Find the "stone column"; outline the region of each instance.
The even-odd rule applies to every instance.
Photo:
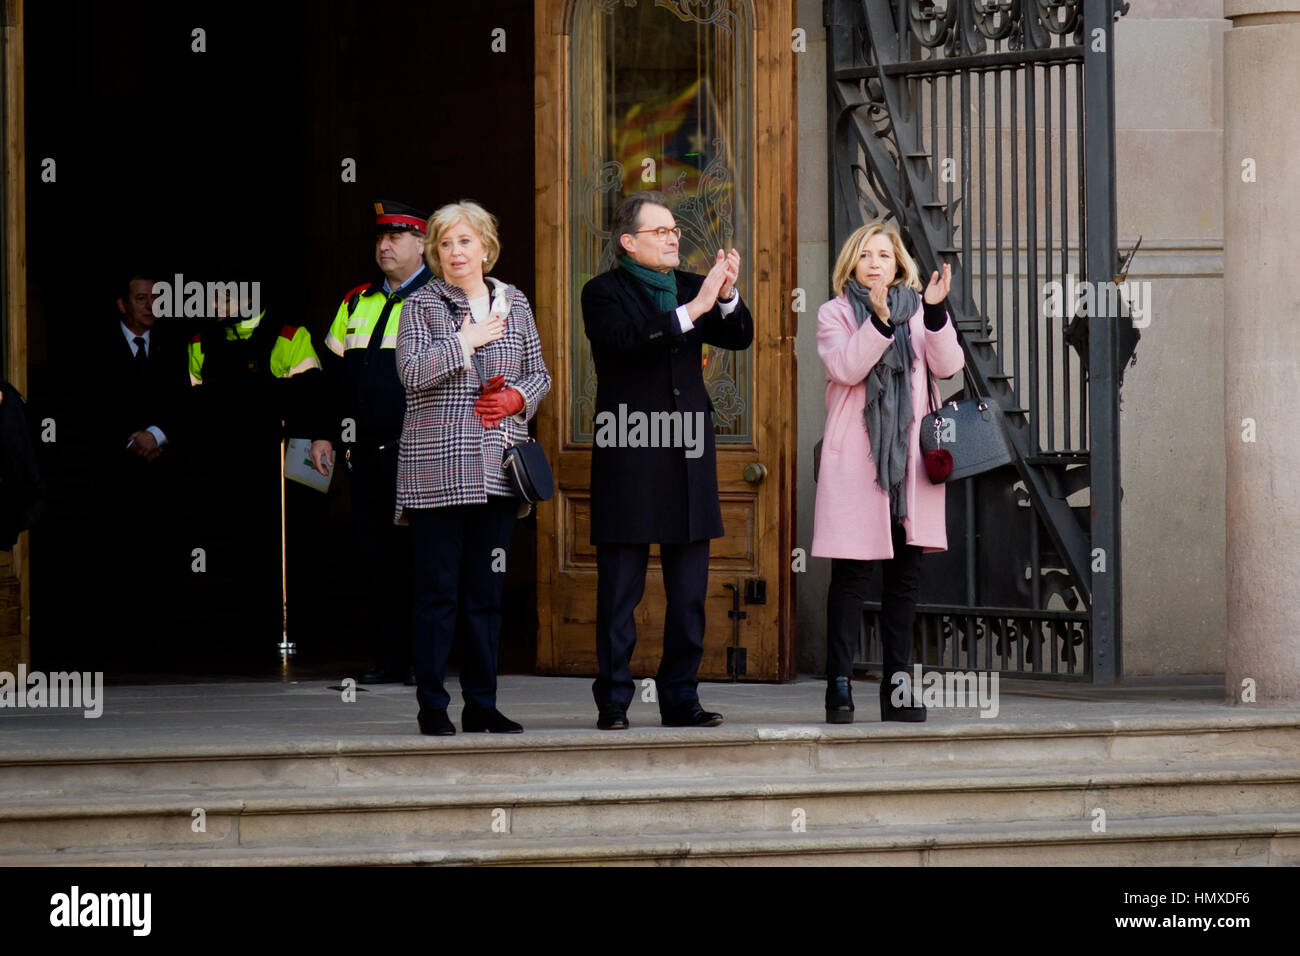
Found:
[[[1300,129],[1296,110],[1300,95],[1300,0],[1224,0],[1224,15],[1233,23],[1224,40],[1225,206],[1224,308],[1227,586],[1226,694],[1229,702],[1243,703],[1243,681],[1253,681],[1258,705],[1300,707],[1300,417],[1297,413],[1300,373]]]

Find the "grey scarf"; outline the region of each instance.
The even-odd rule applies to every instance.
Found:
[[[908,444],[914,415],[911,402],[910,373],[915,356],[910,343],[909,321],[919,306],[920,298],[916,291],[900,283],[890,287],[887,294],[888,320],[893,329],[893,341],[865,379],[867,395],[864,411],[864,423],[868,434],[871,453],[877,465],[876,484],[888,492],[892,519],[899,523],[906,515],[906,497],[904,483],[908,462]],[[859,328],[874,314],[868,289],[851,277],[845,289]]]

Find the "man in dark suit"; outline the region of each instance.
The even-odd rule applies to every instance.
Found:
[[[188,389],[184,351],[154,331],[154,280],[136,275],[131,277],[116,299],[118,319],[103,336],[104,351],[94,357],[99,383],[105,391],[95,397],[100,418],[96,437],[105,444],[104,450],[124,452],[112,458],[117,475],[138,476],[127,483],[158,478],[158,470],[138,465],[160,461],[177,428]]]
[[[103,602],[131,639],[115,648],[114,663],[149,670],[171,670],[179,663],[172,655],[180,622],[174,603],[175,585],[189,569],[189,558],[177,536],[180,471],[176,448],[184,432],[189,389],[183,340],[156,328],[154,280],[145,275],[125,273],[116,300],[117,314],[86,342],[93,349],[84,359],[90,389],[85,406],[89,468],[93,471],[95,513],[92,521],[101,533],[100,585],[104,588]]]
[[[707,276],[678,271],[680,233],[663,193],[643,192],[628,197],[617,208],[610,232],[619,264],[585,284],[580,303],[598,377],[591,477],[591,539],[597,550],[597,647],[599,675],[593,686],[600,729],[625,729],[634,687],[629,667],[637,636],[633,614],[643,594],[650,542],[660,545],[667,603],[662,657],[656,680],[662,723],[666,726],[717,726],[723,718],[700,707],[696,676],[702,655],[710,540],[723,534],[717,487],[712,405],[702,377],[702,345],[742,351],[753,342],[753,321],[736,288],[741,256],[720,250]]]

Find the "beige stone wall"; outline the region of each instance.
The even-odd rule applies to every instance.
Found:
[[[1131,676],[1222,672],[1225,634],[1223,372],[1222,56],[1223,0],[1140,0],[1116,26],[1116,133],[1118,232],[1121,249],[1130,249],[1140,234],[1144,240],[1129,277],[1151,282],[1152,318],[1139,346],[1137,366],[1127,370],[1121,410],[1124,554],[1124,673]],[[820,0],[798,0],[798,24],[808,30],[809,44],[799,66],[799,280],[809,307],[799,320],[798,522],[800,543],[807,549],[811,536],[814,492],[810,459],[824,422],[824,377],[816,350],[815,308],[828,296],[827,208],[825,38]],[[825,597],[830,562],[812,559],[798,586],[798,657],[801,670],[820,673],[824,660]]]
[[[1300,297],[1300,270],[1295,267],[1295,225],[1300,216],[1300,135],[1295,120],[1295,100],[1300,88],[1300,0],[1225,0],[1224,7],[1233,27],[1224,38],[1224,211],[1225,215],[1224,332],[1227,612],[1225,695],[1229,703],[1300,708],[1300,632],[1292,615],[1300,566],[1300,452],[1293,425],[1296,385],[1300,378],[1300,326],[1295,313]]]
[[[825,374],[816,349],[816,310],[829,296],[827,125],[826,49],[821,0],[798,0],[796,25],[804,28],[808,36],[807,52],[799,54],[798,82],[798,200],[797,204],[798,254],[798,283],[805,293],[806,311],[799,316],[797,341],[798,409],[797,487],[798,491],[798,544],[807,551],[811,544],[815,487],[811,464],[812,446],[820,439],[825,419]],[[797,576],[797,659],[800,672],[822,673],[825,659],[825,600],[829,577],[829,560],[808,558],[807,571]]]
[[[1221,0],[1150,0],[1137,4],[1116,26],[1116,87],[1117,230],[1121,249],[1130,249],[1140,234],[1144,238],[1129,277],[1152,282],[1152,317],[1138,346],[1137,365],[1126,372],[1121,416],[1123,505],[1124,615],[1123,667],[1126,675],[1214,673],[1223,671],[1225,642],[1225,455],[1223,426],[1223,34],[1227,29]]]

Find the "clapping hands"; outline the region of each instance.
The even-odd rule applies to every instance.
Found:
[[[703,283],[696,297],[687,306],[687,311],[693,321],[713,308],[717,301],[729,299],[732,295],[739,276],[741,260],[739,252],[733,248],[729,254],[720,249],[717,252],[715,262],[706,275]]]
[[[718,293],[718,299],[723,301],[730,300],[739,276],[741,258],[739,253],[734,247],[724,257],[724,251],[719,248],[715,262],[715,267],[721,263],[724,267],[724,281]]]
[[[951,282],[951,264],[944,263],[942,277],[938,271],[933,272],[929,284],[924,293],[924,301],[929,304],[934,305],[943,301],[949,294]]]

